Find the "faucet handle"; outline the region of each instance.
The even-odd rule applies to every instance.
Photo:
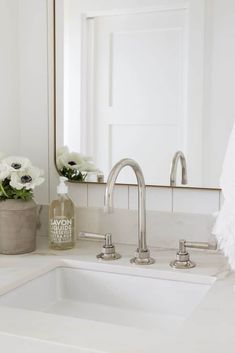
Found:
[[[173,261],[171,261],[170,266],[176,269],[187,269],[192,268],[196,266],[196,265],[197,264],[190,260],[190,256],[188,252],[187,253],[187,248],[191,248],[209,250],[216,250],[217,248],[217,243],[199,242],[187,242],[186,240],[182,239],[180,240],[179,241],[179,247],[178,251],[176,255],[176,259]]]
[[[96,233],[87,232],[81,231],[79,234],[79,238],[89,239],[100,240],[104,240],[105,242],[102,248],[102,251],[96,256],[98,260],[99,259],[107,261],[110,260],[116,260],[121,258],[121,255],[117,253],[116,253],[114,244],[112,242],[112,234],[110,233],[106,233],[105,235]]]

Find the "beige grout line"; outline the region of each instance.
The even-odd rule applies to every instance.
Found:
[[[222,194],[222,190],[220,190],[219,193],[219,210],[221,210],[222,206],[222,196],[223,198]]]
[[[89,202],[88,204],[89,196],[89,185],[87,185],[87,204],[86,202],[87,206],[85,207],[89,208]]]
[[[171,212],[174,213],[174,190],[172,187],[171,192]]]

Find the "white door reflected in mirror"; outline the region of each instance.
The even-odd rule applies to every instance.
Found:
[[[170,174],[172,160],[176,151],[180,150],[186,155],[188,171],[188,185],[193,186],[218,187],[224,154],[235,111],[233,101],[220,87],[226,83],[227,88],[234,89],[234,80],[227,73],[235,75],[235,69],[230,57],[235,58],[235,48],[234,39],[227,34],[235,32],[235,4],[229,4],[221,9],[218,1],[213,2],[206,0],[174,1],[150,0],[147,7],[145,0],[134,0],[127,9],[125,2],[118,0],[113,2],[94,0],[56,0],[56,59],[57,149],[66,144],[70,150],[91,158],[89,168],[79,167],[85,181],[89,177],[93,181],[98,180],[96,174],[106,179],[113,165],[119,160],[127,157],[138,161],[144,173],[147,185],[170,185]],[[121,173],[119,181],[125,183],[135,183],[133,174],[127,169]],[[180,169],[177,178],[177,185],[181,184]],[[228,22],[222,19],[230,12]],[[224,36],[227,40],[221,41]]]

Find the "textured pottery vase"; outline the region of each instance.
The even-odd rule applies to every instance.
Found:
[[[36,246],[36,236],[37,214],[37,205],[33,200],[29,201],[15,200],[6,200],[0,202],[0,254],[21,254],[31,252],[35,250]]]

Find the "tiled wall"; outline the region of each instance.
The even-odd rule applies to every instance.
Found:
[[[222,202],[221,191],[216,190],[185,188],[153,187],[147,187],[146,194],[146,207],[148,211],[178,212],[198,214],[211,214],[219,211]],[[103,207],[104,203],[104,197],[105,185],[93,184],[69,184],[69,193],[77,207]],[[117,185],[114,191],[114,204],[115,208],[130,210],[134,210],[137,209],[137,186]]]
[[[178,244],[179,239],[184,238],[190,241],[206,241],[213,242],[214,238],[211,233],[215,219],[215,214],[219,211],[222,200],[222,196],[220,190],[193,189],[187,188],[147,187],[146,203],[147,211],[147,237],[149,246],[155,246],[171,248],[176,248]],[[77,225],[77,235],[81,230],[85,231],[101,233],[111,232],[112,233],[116,243],[122,243],[137,244],[137,189],[135,186],[119,185],[115,186],[114,203],[114,212],[110,214],[103,213],[105,185],[93,184],[69,184],[69,193],[74,202],[77,207],[77,213],[76,217]],[[46,206],[41,209],[41,225],[38,234],[42,236],[47,236],[48,232],[48,207]]]

